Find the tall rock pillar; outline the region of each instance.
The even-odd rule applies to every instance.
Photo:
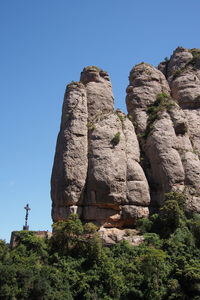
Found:
[[[114,111],[114,101],[111,84],[108,74],[94,66],[91,66],[84,69],[81,75],[80,83],[72,84],[68,86],[64,101],[60,133],[59,133],[52,176],[52,196],[53,206],[52,213],[54,221],[67,218],[70,212],[77,212],[85,223],[91,221],[99,226],[110,227],[124,227],[128,226],[133,227],[137,219],[148,215],[148,207],[150,199],[148,184],[145,176],[140,164],[140,151],[133,125],[129,119],[120,110]]]

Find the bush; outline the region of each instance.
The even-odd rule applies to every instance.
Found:
[[[151,220],[147,218],[142,218],[138,220],[136,226],[137,229],[142,233],[150,232],[152,227],[152,223],[153,224]]]
[[[111,143],[113,146],[114,147],[119,144],[120,140],[120,132],[117,132],[114,136],[111,141]]]
[[[86,125],[89,131],[90,130],[92,131],[96,129],[96,125],[95,127],[94,123],[90,122],[89,121]]]
[[[135,247],[127,241],[122,241],[111,247],[104,247],[94,224],[90,223],[83,225],[77,215],[71,215],[68,220],[57,222],[54,226],[54,235],[49,243],[45,240],[38,240],[32,232],[18,232],[19,243],[15,248],[11,249],[0,239],[0,299],[8,300],[12,299],[71,300],[113,299],[118,300],[130,299],[145,300],[187,300],[191,299],[198,300],[200,292],[200,237],[200,214],[194,214],[187,218],[184,214],[184,195],[178,192],[166,193],[166,201],[159,214],[154,214],[148,219],[144,218],[138,221],[138,226],[144,234],[144,242]],[[47,257],[43,260],[43,251],[46,252]],[[160,236],[154,232],[160,232]]]
[[[144,236],[144,244],[147,246],[154,247],[160,249],[162,245],[163,244],[161,239],[160,239],[159,235],[158,235],[155,233],[145,233]]]
[[[200,49],[194,48],[190,50],[190,54],[191,53],[193,57],[189,63],[190,64],[192,64],[194,68],[195,67],[199,67],[200,65]]]
[[[84,225],[84,233],[89,234],[91,234],[97,232],[98,228],[97,226],[90,222],[85,224]]]
[[[79,235],[80,237],[83,233],[84,229],[82,224],[77,214],[71,214],[67,220],[65,221],[59,221],[53,224],[53,235],[51,239],[52,247],[53,247],[53,251],[57,251],[60,253],[65,254],[69,253],[70,250],[75,247],[78,241]]]
[[[146,138],[152,130],[153,128],[153,123],[158,119],[159,113],[163,112],[164,111],[170,112],[171,108],[175,105],[175,103],[168,94],[164,93],[160,93],[162,94],[158,94],[155,102],[147,108],[147,111],[148,117],[146,130],[144,136]]]
[[[178,204],[181,209],[184,209],[186,204],[186,195],[184,193],[177,191],[173,192],[170,192],[165,194],[165,201],[168,201],[175,200]]]
[[[193,234],[196,242],[197,247],[200,247],[200,215],[198,214],[197,214],[193,216],[193,218],[187,221],[187,224],[189,228]]]
[[[172,233],[177,229],[180,224],[181,220],[183,217],[183,212],[180,208],[176,200],[167,200],[164,205],[160,210],[159,219],[160,219],[162,235],[164,237],[169,237],[171,233]]]
[[[121,122],[123,126],[123,123],[126,119],[126,115],[124,115],[118,108],[115,112],[115,113]]]

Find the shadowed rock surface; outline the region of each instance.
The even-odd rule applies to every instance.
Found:
[[[70,213],[78,213],[84,222],[92,222],[101,227],[114,227],[119,228],[134,227],[137,219],[149,215],[149,210],[158,208],[164,204],[166,192],[175,191],[185,192],[187,196],[187,210],[200,213],[200,67],[200,50],[178,47],[174,52],[169,60],[160,63],[157,68],[145,63],[137,64],[130,73],[126,99],[128,117],[119,110],[114,111],[114,99],[110,80],[107,72],[93,66],[84,68],[81,74],[80,82],[73,82],[67,86],[63,105],[60,131],[58,136],[51,182],[52,210],[53,220],[67,219]]]

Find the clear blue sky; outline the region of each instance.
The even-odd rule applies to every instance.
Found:
[[[57,135],[59,129],[63,96],[66,84],[73,80],[79,80],[79,75],[83,67],[89,65],[96,65],[108,71],[112,81],[116,106],[125,111],[125,90],[128,83],[128,75],[131,68],[137,63],[144,61],[156,65],[164,58],[171,55],[172,51],[178,46],[183,46],[189,48],[195,47],[200,48],[200,20],[199,16],[200,8],[200,0],[170,0],[166,1],[156,0],[149,1],[119,0],[78,0],[74,1],[64,0],[0,0],[0,35],[1,43],[0,68],[1,98],[0,138],[1,142],[0,153],[0,238],[9,241],[11,231],[22,229],[25,213],[24,207],[28,202],[31,208],[29,225],[31,230],[51,230],[51,214],[50,179]]]

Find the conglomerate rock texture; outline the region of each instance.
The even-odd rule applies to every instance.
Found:
[[[80,82],[72,82],[67,87],[64,98],[60,131],[58,136],[51,182],[52,210],[52,216],[54,221],[68,218],[70,213],[78,213],[84,222],[92,221],[100,227],[116,227],[121,228],[134,227],[137,219],[149,215],[149,211],[159,208],[165,202],[165,193],[172,191],[183,191],[187,196],[187,211],[200,212],[200,50],[196,49],[188,50],[179,46],[170,58],[161,63],[157,68],[145,63],[137,64],[130,73],[126,99],[128,116],[119,110],[114,111],[114,101],[110,79],[106,72],[93,66],[85,68],[81,73]]]

